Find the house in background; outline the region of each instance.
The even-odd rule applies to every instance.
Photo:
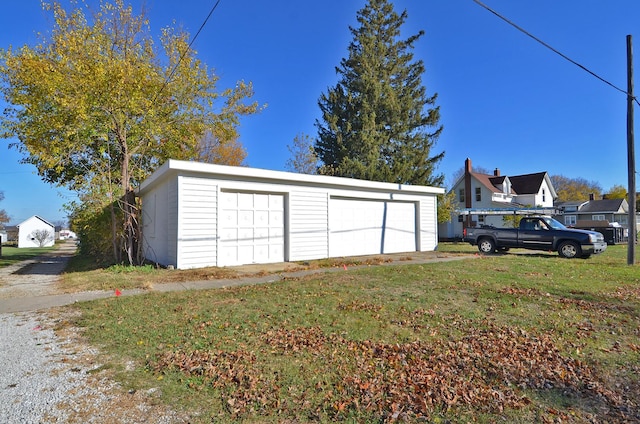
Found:
[[[301,174],[250,168],[170,160],[142,183],[138,193],[142,200],[143,248],[145,258],[156,263],[181,269],[214,266],[227,266],[257,263],[271,263],[398,252],[433,251],[437,245],[437,195],[445,193],[443,189],[434,187],[403,185],[346,178]]]
[[[76,233],[66,228],[60,228],[57,232],[57,237],[61,240],[76,239],[77,237]]]
[[[613,244],[623,242],[628,239],[628,219],[629,209],[627,199],[610,199],[594,200],[592,195],[590,200],[586,201],[560,202],[556,204],[559,213],[555,218],[567,226],[582,229],[594,230],[603,233],[608,244]]]
[[[468,157],[465,161],[464,174],[455,183],[452,189],[456,196],[459,211],[466,210],[494,211],[523,208],[547,208],[552,209],[557,195],[547,172],[509,176],[501,175],[499,169],[495,169],[493,175],[473,172],[471,161]],[[466,214],[454,213],[450,221],[439,225],[439,234],[441,239],[458,239],[462,238],[464,228],[486,225],[504,226],[501,215],[484,214],[480,212],[476,214]]]
[[[590,199],[589,201],[573,202],[565,202],[557,203],[556,206],[562,214],[555,218],[562,222],[567,226],[579,226],[578,222],[593,221],[607,221],[607,223],[616,223],[623,227],[628,228],[628,217],[629,209],[627,199],[606,199],[598,200]]]
[[[18,229],[18,248],[35,247],[49,247],[54,245],[55,231],[55,226],[42,218],[35,215],[17,225]]]

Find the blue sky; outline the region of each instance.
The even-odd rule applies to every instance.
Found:
[[[446,184],[452,184],[451,177],[470,157],[473,165],[488,169],[499,168],[504,176],[544,171],[598,182],[605,191],[616,184],[627,186],[626,96],[558,56],[470,0],[394,0],[396,11],[408,10],[404,36],[425,30],[413,53],[427,65],[423,80],[429,95],[437,92],[444,131],[433,152],[446,151],[438,171],[444,173]],[[247,162],[250,167],[283,170],[289,154],[287,147],[298,133],[316,136],[315,121],[319,116],[318,97],[337,81],[334,69],[346,55],[351,36],[348,27],[356,25],[356,12],[365,5],[365,0],[326,0],[319,2],[284,0],[222,0],[193,46],[201,59],[221,77],[220,88],[233,86],[236,80],[253,81],[256,101],[268,104],[263,113],[243,119],[240,129],[242,142],[248,152]],[[616,86],[626,89],[626,34],[633,34],[636,45],[640,46],[640,1],[620,0],[609,2],[598,0],[484,0],[484,3]],[[19,164],[20,153],[7,147],[12,140],[0,140],[0,189],[6,196],[0,204],[17,224],[35,213],[50,221],[64,220],[62,205],[72,199],[74,194],[41,182],[31,166]],[[4,2],[0,7],[0,47],[35,44],[37,31],[47,31],[51,24],[49,15],[42,11],[39,0],[23,0],[19,2]],[[177,22],[194,36],[216,0],[145,0],[148,15],[153,31]],[[137,0],[131,2],[137,10],[142,2]]]

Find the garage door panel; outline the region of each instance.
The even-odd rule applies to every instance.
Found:
[[[269,215],[269,211],[267,210],[258,210],[256,211],[255,212],[254,219],[255,219],[254,223],[257,225],[268,225],[270,220]]]
[[[284,195],[278,194],[222,192],[224,209],[221,214],[224,218],[221,222],[221,265],[233,265],[253,263],[259,263],[280,262],[284,261]]]
[[[415,204],[407,202],[397,202],[377,200],[365,200],[332,198],[330,202],[330,244],[329,253],[331,257],[416,251],[416,223]]]
[[[221,241],[225,242],[231,240],[237,240],[238,238],[238,232],[237,228],[234,229],[230,228],[226,228],[222,230],[221,231]]]
[[[236,193],[237,197],[237,204],[239,209],[250,210],[254,209],[254,195],[251,193]]]
[[[258,242],[268,241],[270,236],[269,232],[269,228],[268,227],[266,228],[256,228],[254,231],[254,241],[255,239],[257,243]]]
[[[254,213],[252,210],[246,211],[248,210],[242,210],[238,211],[238,221],[239,225],[253,225],[254,221]]]
[[[275,211],[271,211],[269,215],[269,225],[273,227],[276,227],[281,228],[284,221],[284,214],[282,211],[276,210]]]

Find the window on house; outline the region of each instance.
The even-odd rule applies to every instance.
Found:
[[[478,217],[478,221],[480,224],[484,224],[485,220],[485,216],[483,215],[479,215]]]
[[[464,222],[464,216],[462,215],[458,215],[458,222]]]
[[[475,193],[476,201],[481,201],[481,187],[476,187],[475,189]]]
[[[604,221],[605,219],[605,215],[601,214],[597,214],[599,215],[592,215],[592,220],[597,221]]]
[[[546,192],[544,188],[542,190],[542,201],[545,202],[546,200]]]
[[[464,203],[465,201],[465,192],[464,188],[460,188],[462,189],[459,189],[459,202]]]
[[[564,224],[567,226],[575,226],[577,222],[577,216],[575,215],[565,215],[564,218]]]

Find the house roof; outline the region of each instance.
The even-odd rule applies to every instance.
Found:
[[[511,182],[512,189],[518,194],[536,194],[538,193],[547,173],[545,172],[538,172],[540,173],[526,174],[524,175],[510,176],[509,179]]]
[[[586,203],[578,212],[583,213],[593,213],[597,212],[606,213],[626,213],[628,210],[628,204],[625,199],[606,199],[602,200],[593,200]]]
[[[491,175],[471,172],[471,176],[473,177],[491,191],[498,193],[503,191],[496,186],[503,183],[505,177],[495,177]]]
[[[471,175],[490,190],[494,192],[503,192],[499,187],[507,177],[511,183],[511,193],[520,195],[527,194],[537,194],[547,174],[546,172],[542,172],[530,174],[511,176],[497,176],[472,172]]]
[[[16,227],[19,227],[28,221],[34,218],[35,218],[50,226],[55,228],[55,226],[46,220],[36,215],[33,216],[27,219],[19,224],[16,225]]]

